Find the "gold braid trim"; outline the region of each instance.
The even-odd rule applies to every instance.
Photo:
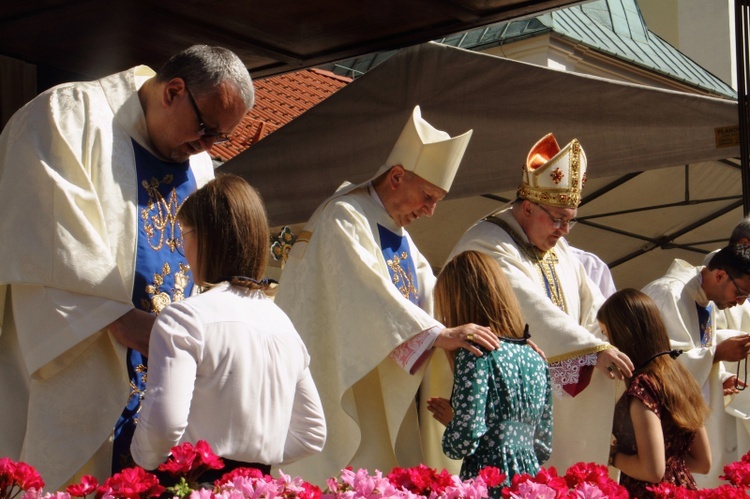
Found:
[[[302,230],[297,236],[295,242],[309,242],[311,238],[313,233],[312,232],[307,230]]]
[[[593,353],[598,353],[607,349],[613,348],[611,344],[603,344],[595,347],[591,347],[568,353],[557,356],[551,357],[547,359],[547,364],[552,364],[560,362],[585,355]]]

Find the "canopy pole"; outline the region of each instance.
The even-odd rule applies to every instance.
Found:
[[[735,26],[737,82],[738,96],[739,130],[740,154],[742,182],[743,205],[744,217],[750,216],[750,134],[749,130],[750,114],[748,99],[748,88],[750,84],[750,56],[749,52],[750,42],[750,0],[735,0]]]

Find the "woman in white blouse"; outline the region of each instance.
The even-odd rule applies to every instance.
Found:
[[[224,459],[225,465],[216,478],[236,467],[255,467],[268,474],[271,465],[291,462],[321,450],[325,442],[326,426],[319,396],[308,367],[310,359],[304,344],[286,314],[266,296],[268,282],[261,279],[268,259],[270,236],[264,205],[256,191],[241,178],[233,175],[221,175],[186,199],[177,216],[181,229],[181,245],[197,286],[201,287],[203,293],[169,305],[159,315],[151,332],[147,387],[131,449],[135,463],[151,471],[167,459],[173,446],[186,442],[207,441],[216,455]],[[198,480],[205,483],[215,477],[203,475]]]

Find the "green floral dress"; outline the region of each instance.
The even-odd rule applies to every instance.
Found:
[[[464,480],[478,476],[480,470],[486,466],[495,466],[507,475],[506,486],[514,475],[521,473],[537,474],[541,464],[549,458],[552,448],[552,401],[549,370],[545,361],[527,345],[512,341],[502,341],[498,349],[491,352],[483,350],[484,356],[478,357],[464,349],[457,351],[451,401],[454,412],[453,418],[445,430],[442,443],[445,454],[454,459],[464,459],[459,476]]]

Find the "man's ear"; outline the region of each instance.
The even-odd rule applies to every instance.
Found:
[[[186,92],[187,88],[183,79],[178,77],[176,77],[167,82],[162,92],[162,102],[165,106],[169,107],[174,102],[175,98]]]
[[[522,202],[521,206],[523,214],[528,217],[531,216],[533,203],[530,201],[526,199],[525,198]]]
[[[405,175],[405,170],[402,166],[397,164],[392,167],[389,173],[389,186],[394,190],[404,181]]]

